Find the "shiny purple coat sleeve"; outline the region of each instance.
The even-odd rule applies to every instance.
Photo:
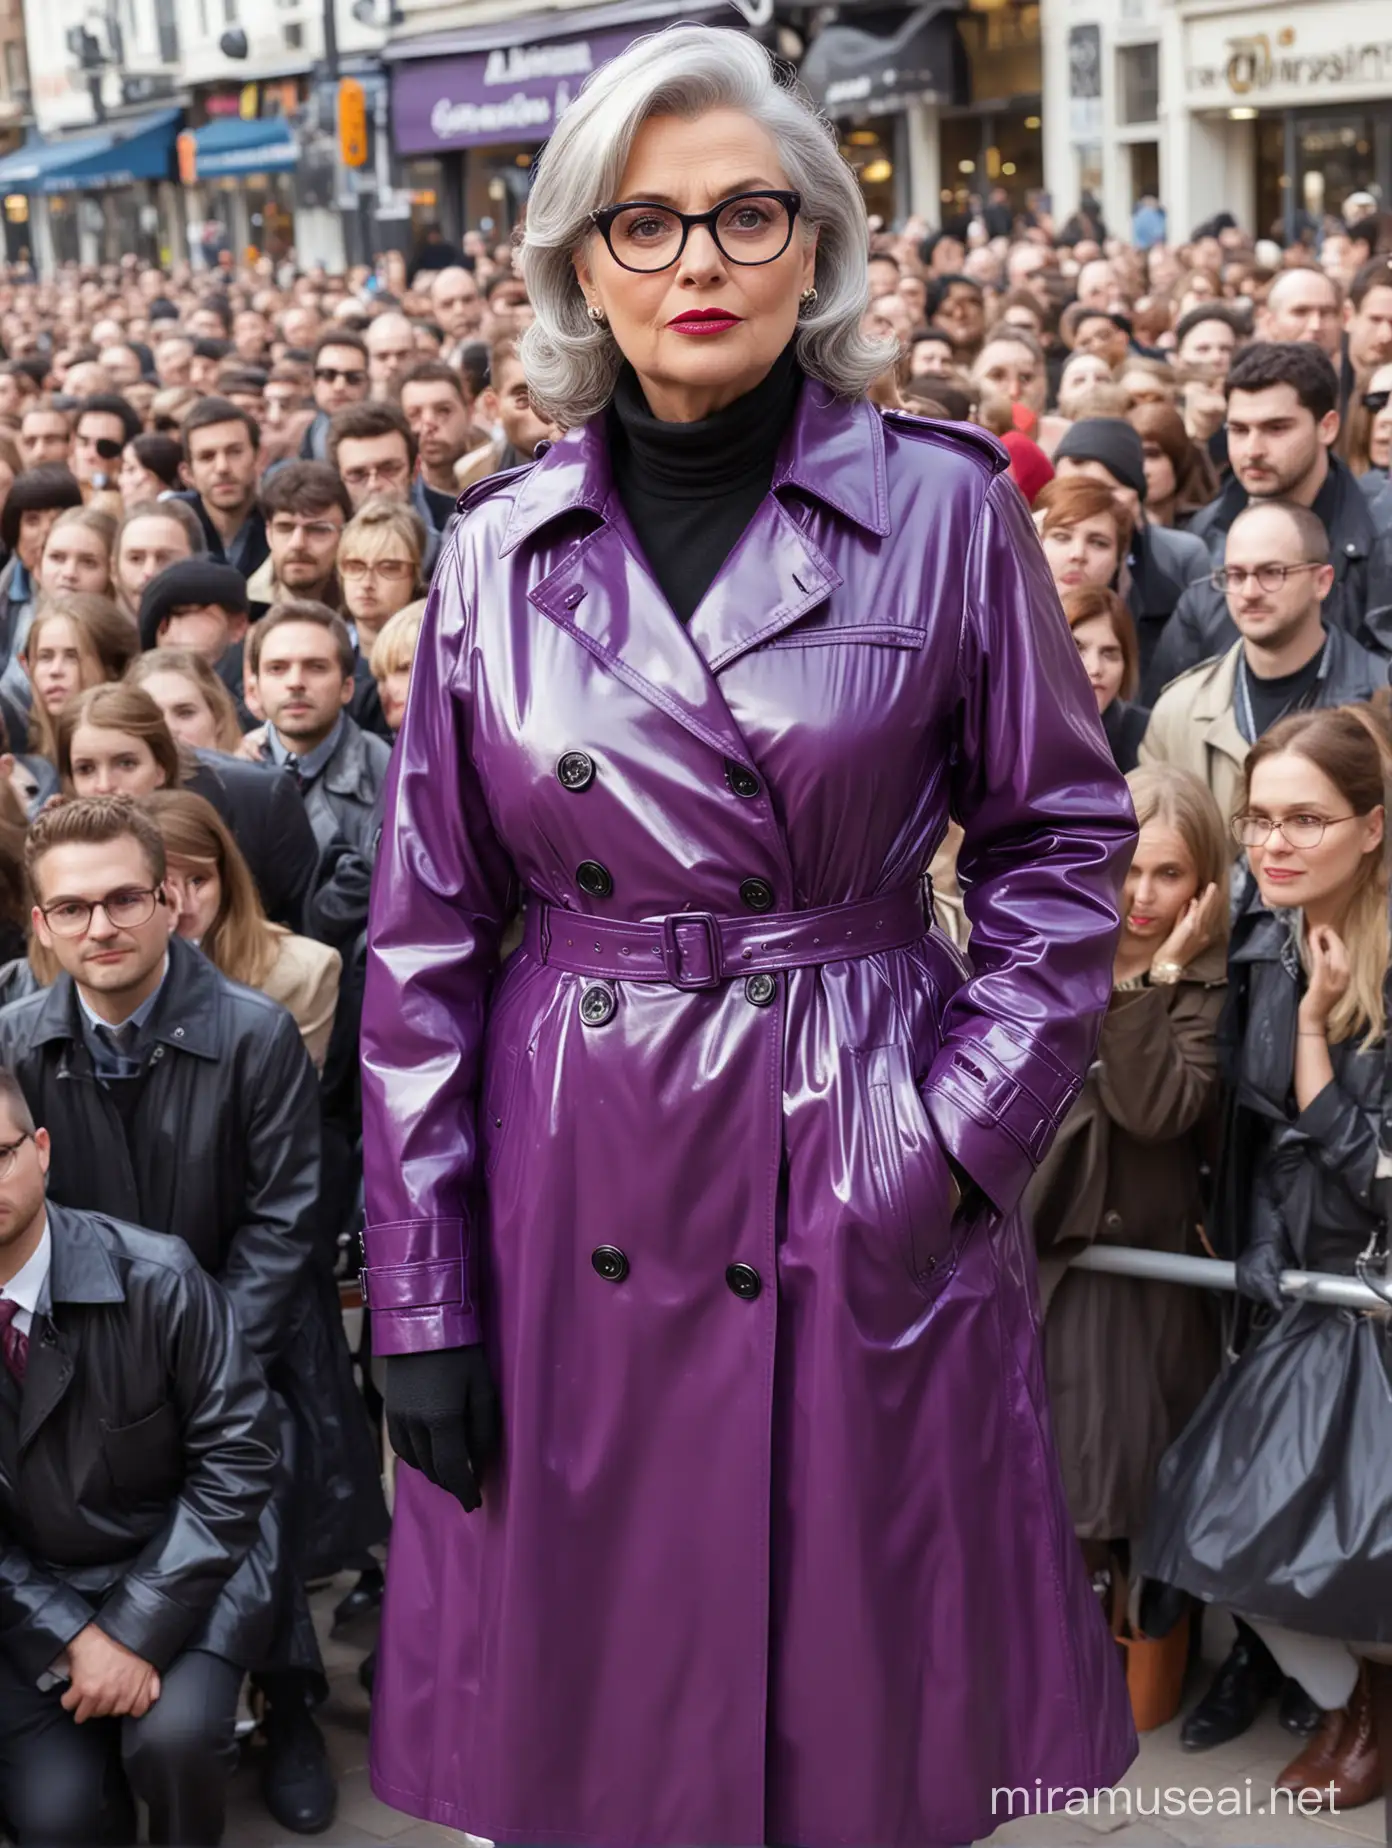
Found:
[[[470,752],[473,613],[462,583],[457,546],[442,559],[416,651],[405,723],[393,755],[372,899],[362,1035],[362,1065],[366,1208],[364,1285],[372,1314],[374,1352],[394,1354],[462,1345],[480,1340],[471,1203],[476,1171],[476,1106],[488,1008],[503,927],[516,909],[516,876],[493,830]]]
[[[924,1086],[925,1107],[948,1152],[1002,1212],[1013,1208],[1075,1098],[1091,1063],[1111,990],[1119,893],[1135,841],[1134,811],[1097,719],[1095,704],[1023,502],[1012,483],[998,475],[987,494],[970,547],[960,648],[958,725],[950,775],[950,806],[966,833],[957,864],[971,927],[972,979],[951,999],[943,1019],[942,1044]]]

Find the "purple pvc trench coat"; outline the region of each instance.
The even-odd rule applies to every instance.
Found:
[[[395,758],[375,887],[363,1032],[368,1284],[379,1353],[487,1342],[504,1414],[505,1452],[473,1517],[409,1467],[400,1470],[372,1731],[372,1787],[387,1804],[506,1843],[912,1845],[978,1838],[1006,1816],[992,1787],[1089,1789],[1117,1780],[1136,1751],[1122,1675],[1069,1524],[1049,1427],[1031,1253],[1015,1205],[1086,1074],[1110,989],[1118,888],[1134,838],[1134,818],[1024,507],[991,438],[838,400],[806,383],[767,497],[685,630],[660,595],[612,488],[603,419],[571,433],[534,465],[478,487],[436,573]],[[874,897],[919,880],[952,812],[960,820],[975,972],[967,980],[942,940],[785,972],[772,1005],[753,1005],[744,980],[689,992],[657,979],[611,982],[612,1017],[591,1025],[580,1005],[591,983],[523,948],[498,972],[498,944],[523,891],[572,913],[640,921],[692,910],[746,918],[741,883],[765,880],[780,912]],[[989,1202],[949,1223],[946,1150]],[[613,893],[590,897],[576,874],[586,860],[608,869]],[[584,788],[560,780],[557,760],[578,751],[591,760]],[[753,1300],[726,1286],[732,1262],[763,1280]],[[601,1245],[625,1254],[621,1281],[591,1263]]]

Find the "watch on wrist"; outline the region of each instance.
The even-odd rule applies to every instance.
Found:
[[[1152,965],[1149,972],[1149,979],[1152,984],[1165,985],[1175,985],[1180,981],[1184,973],[1184,965],[1171,961],[1159,961]]]

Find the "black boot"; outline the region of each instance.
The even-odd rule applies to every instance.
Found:
[[[1311,1699],[1297,1680],[1288,1676],[1282,1688],[1278,1712],[1279,1723],[1287,1731],[1300,1736],[1312,1734],[1320,1725],[1324,1717],[1323,1712]]]
[[[381,1609],[384,1589],[384,1574],[379,1567],[361,1572],[356,1583],[335,1606],[333,1614],[334,1631]]]
[[[337,1792],[324,1738],[312,1714],[309,1701],[303,1693],[290,1694],[277,1688],[273,1697],[269,1692],[262,1724],[265,1747],[261,1783],[263,1801],[271,1814],[283,1827],[299,1834],[318,1834],[330,1826],[335,1816]]]
[[[1238,1620],[1238,1638],[1198,1705],[1186,1716],[1179,1738],[1186,1751],[1204,1751],[1226,1743],[1246,1732],[1265,1703],[1281,1687],[1283,1679],[1280,1669],[1264,1643],[1250,1627]]]

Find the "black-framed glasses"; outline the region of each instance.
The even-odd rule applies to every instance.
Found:
[[[1259,812],[1250,811],[1235,815],[1230,824],[1234,839],[1245,848],[1266,847],[1273,832],[1279,832],[1290,847],[1299,850],[1312,849],[1320,844],[1327,829],[1360,818],[1357,814],[1331,818],[1309,813],[1298,813],[1275,819]]]
[[[29,1140],[31,1132],[23,1132],[16,1140],[8,1144],[0,1144],[0,1182],[8,1181],[13,1175],[17,1162],[19,1152],[25,1141]]]
[[[1364,409],[1374,416],[1379,415],[1387,406],[1392,399],[1392,390],[1369,391],[1362,395],[1361,402]]]
[[[634,273],[653,273],[668,268],[680,258],[693,227],[705,226],[722,255],[736,265],[755,266],[775,261],[787,249],[802,201],[798,192],[770,190],[738,194],[721,201],[703,214],[686,214],[661,203],[642,201],[621,202],[593,211],[590,216],[617,264]]]
[[[100,909],[114,929],[132,929],[141,927],[153,917],[158,905],[164,902],[163,887],[151,888],[120,888],[95,901],[62,899],[39,910],[55,935],[72,939],[82,938],[89,929],[95,912]]]
[[[329,385],[340,383],[347,385],[360,385],[366,382],[368,375],[366,369],[343,369],[326,366],[317,366],[314,370],[314,377],[317,382]]]
[[[1221,568],[1208,575],[1208,582],[1221,593],[1242,590],[1249,580],[1254,580],[1260,589],[1269,593],[1279,589],[1289,575],[1298,572],[1322,569],[1319,562],[1309,561],[1289,564],[1273,562],[1261,564],[1249,571],[1240,567]]]

